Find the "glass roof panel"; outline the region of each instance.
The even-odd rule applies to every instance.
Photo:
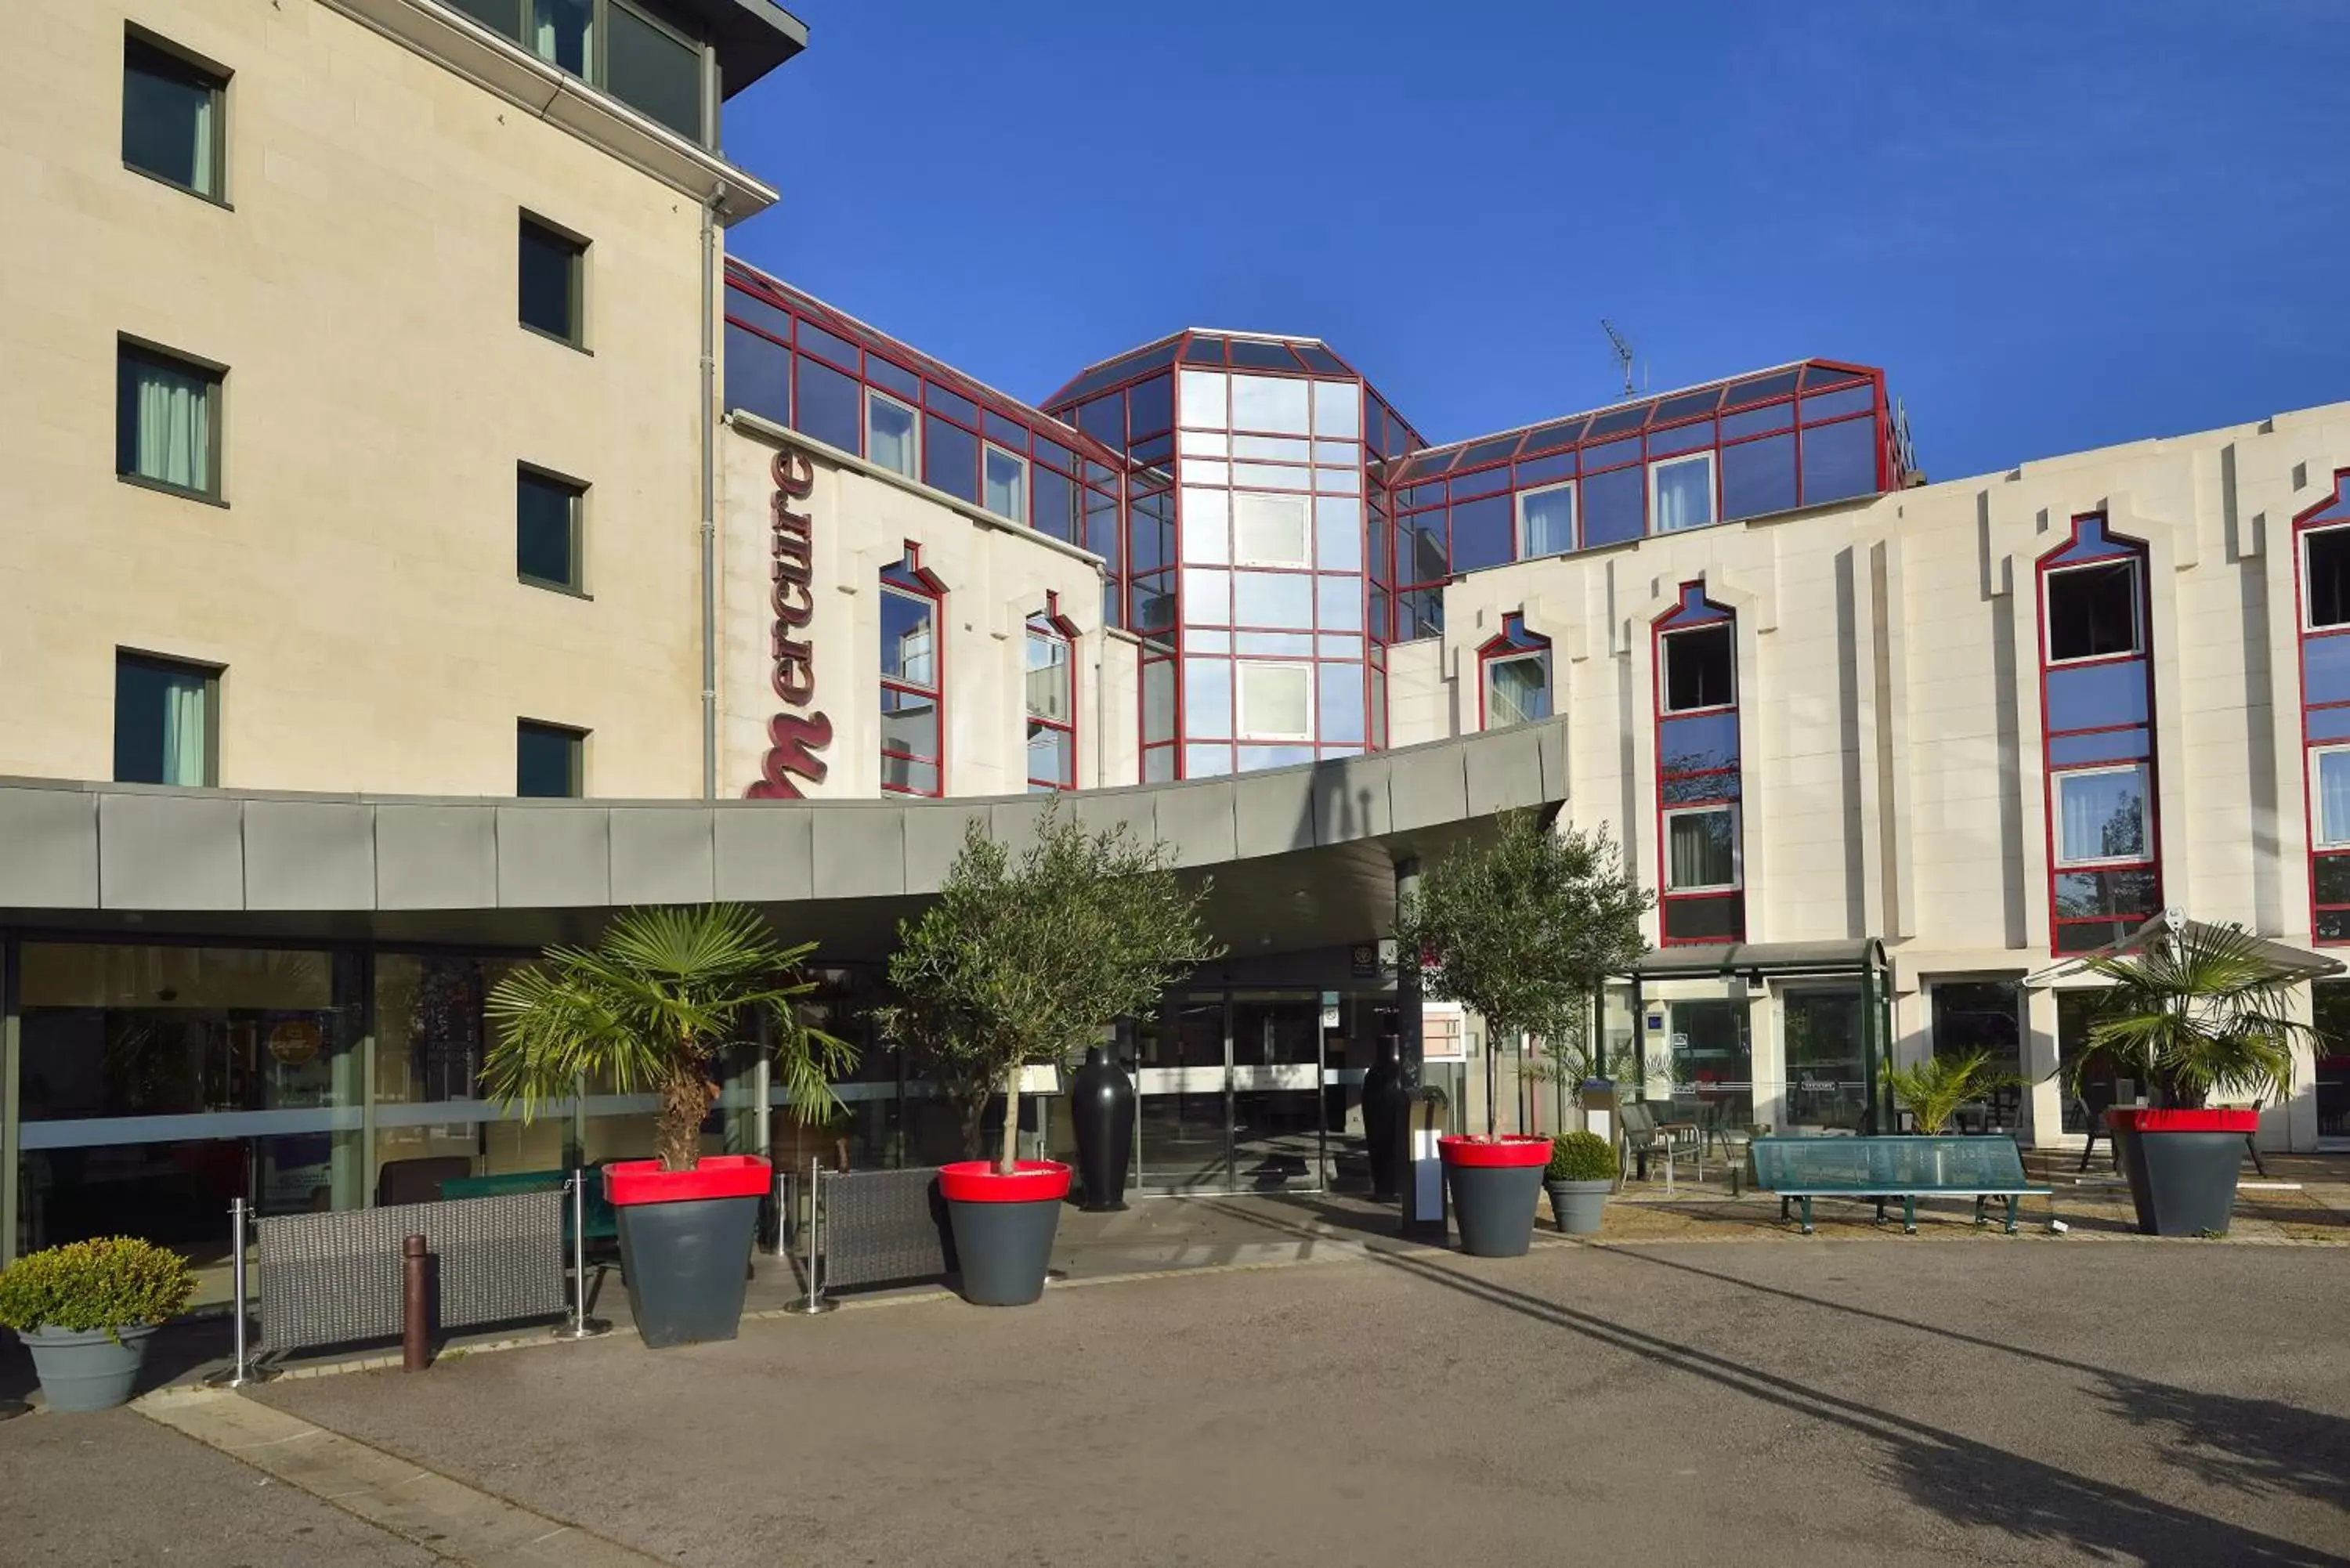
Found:
[[[1798,371],[1787,370],[1734,384],[1729,389],[1726,406],[1736,407],[1791,395],[1795,389]]]
[[[1334,354],[1319,345],[1298,344],[1292,346],[1294,352],[1313,370],[1319,374],[1352,378],[1354,371]]]
[[[1598,415],[1593,421],[1586,433],[1586,439],[1593,439],[1638,429],[1645,423],[1652,405],[1642,404]]]
[[[1831,386],[1862,378],[1867,372],[1813,363],[1806,366],[1804,372],[1804,386],[1806,390]]]
[[[1586,421],[1583,417],[1578,417],[1534,430],[1526,438],[1523,451],[1523,455],[1532,455],[1572,446],[1579,440]]]
[[[1184,351],[1183,358],[1186,363],[1221,365],[1224,363],[1225,340],[1216,337],[1193,334]]]
[[[1436,452],[1426,452],[1414,455],[1396,478],[1399,481],[1423,479],[1431,475],[1440,474],[1450,469],[1458,454],[1457,451],[1447,450]]]
[[[1466,448],[1460,461],[1460,467],[1472,467],[1514,454],[1522,438],[1521,433],[1512,434],[1482,441]]]
[[[1237,338],[1231,341],[1231,363],[1237,368],[1267,369],[1295,372],[1302,367],[1284,344]]]
[[[1661,424],[1694,417],[1698,414],[1713,411],[1720,402],[1722,390],[1720,386],[1664,400],[1657,408],[1655,422]]]

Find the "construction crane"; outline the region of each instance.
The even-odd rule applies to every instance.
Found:
[[[1613,351],[1620,365],[1623,376],[1623,396],[1628,399],[1635,394],[1633,368],[1634,364],[1634,349],[1607,318],[1601,318],[1600,323],[1611,344]]]

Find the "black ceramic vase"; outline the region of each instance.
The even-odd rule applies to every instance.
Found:
[[[1366,1074],[1360,1095],[1364,1131],[1374,1199],[1391,1199],[1399,1196],[1399,1144],[1397,1124],[1404,1083],[1399,1040],[1390,1034],[1380,1039],[1375,1062]]]
[[[1134,1138],[1137,1095],[1130,1076],[1108,1056],[1106,1047],[1091,1047],[1072,1081],[1071,1110],[1077,1147],[1085,1211],[1117,1211],[1127,1208],[1123,1199]]]

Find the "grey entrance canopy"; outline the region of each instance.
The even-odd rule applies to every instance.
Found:
[[[2223,929],[2241,929],[2188,919],[2178,911],[2167,910],[2151,918],[2126,938],[2084,954],[2072,956],[2026,976],[2025,985],[2043,988],[2082,973],[2090,959],[2123,959],[2147,952],[2178,933],[2197,937]],[[2308,980],[2340,974],[2346,967],[2341,961],[2262,938],[2254,938],[2255,951],[2292,980]]]
[[[1755,984],[1773,979],[1845,978],[1858,982],[1866,1037],[1863,1056],[1867,1114],[1861,1132],[1890,1130],[1895,1123],[1886,1098],[1890,1068],[1892,970],[1881,940],[1870,937],[1828,940],[1682,945],[1650,950],[1630,967],[1625,977],[1631,981],[1636,1061],[1643,1048],[1637,1042],[1645,1014],[1644,988],[1651,982],[1738,980]],[[1605,1048],[1605,1031],[1595,1018],[1594,1038]],[[1604,1076],[1607,1070],[1603,1054],[1598,1069]]]

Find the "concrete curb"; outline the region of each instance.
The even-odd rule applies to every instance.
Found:
[[[448,1562],[473,1568],[652,1568],[660,1560],[528,1510],[424,1468],[224,1389],[175,1387],[160,1390],[133,1403],[142,1416],[354,1515]]]

